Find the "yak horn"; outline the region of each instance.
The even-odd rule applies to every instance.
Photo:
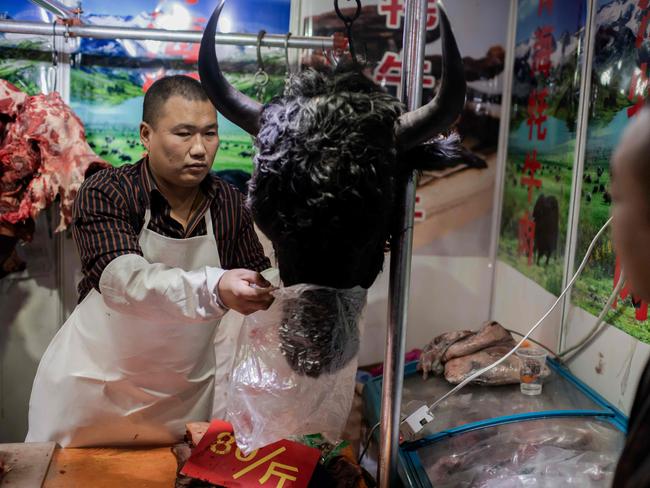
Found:
[[[261,104],[235,89],[226,79],[220,69],[216,54],[215,41],[216,28],[225,0],[222,0],[214,11],[206,27],[201,40],[198,63],[200,79],[202,85],[209,98],[218,111],[229,120],[253,136],[257,135],[259,128],[259,119],[262,108]]]
[[[405,113],[401,116],[396,124],[395,131],[398,147],[402,150],[406,150],[430,139],[434,136],[448,129],[456,120],[464,107],[466,88],[463,63],[448,19],[443,9],[439,5],[440,23],[442,47],[442,70],[440,87],[435,97],[427,104],[413,111]]]

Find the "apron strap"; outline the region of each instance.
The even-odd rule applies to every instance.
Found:
[[[208,207],[204,215],[205,222],[206,228],[206,235],[212,237],[214,240],[214,229],[212,221],[210,207]]]
[[[151,219],[151,211],[149,206],[147,206],[145,211],[144,222],[140,232],[140,236],[144,231],[144,230],[148,229],[149,224]]]

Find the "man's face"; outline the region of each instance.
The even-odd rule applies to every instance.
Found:
[[[211,167],[219,145],[216,111],[210,101],[188,100],[179,96],[172,96],[163,105],[153,127],[143,121],[140,130],[142,143],[148,151],[150,166],[155,178],[164,182],[167,186],[186,187],[195,187],[206,177]]]
[[[645,190],[648,186],[648,182],[641,182],[641,173],[638,167],[643,164],[650,164],[650,155],[644,153],[639,146],[638,137],[646,137],[647,128],[641,130],[636,123],[625,135],[612,160],[612,183],[611,187],[613,202],[613,241],[616,253],[620,260],[632,290],[646,300],[650,300],[650,209],[649,198]]]

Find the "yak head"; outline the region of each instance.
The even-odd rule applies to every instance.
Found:
[[[385,248],[393,230],[398,206],[395,197],[404,177],[414,170],[435,166],[436,161],[461,158],[464,153],[456,138],[437,137],[457,119],[464,105],[465,85],[462,61],[446,15],[441,11],[440,21],[443,50],[443,74],[438,92],[431,102],[413,112],[405,112],[403,105],[365,76],[360,68],[338,69],[326,72],[309,69],[289,78],[284,94],[264,106],[241,93],[229,84],[219,68],[214,39],[223,0],[207,24],[200,47],[199,70],[202,85],[216,108],[228,119],[256,138],[255,168],[249,187],[248,202],[257,225],[273,244],[282,281],[285,287],[307,283],[307,289],[291,299],[283,301],[280,328],[281,350],[291,367],[300,374],[312,376],[339,371],[356,355],[359,344],[358,320],[365,301],[365,291],[374,281],[383,266]]]
[[[364,75],[360,69],[334,70],[330,73],[308,69],[289,78],[284,95],[263,106],[230,86],[218,66],[214,38],[223,0],[207,23],[200,47],[199,70],[202,85],[216,108],[228,119],[256,138],[255,169],[250,183],[248,200],[255,222],[274,245],[281,278],[285,286],[306,283],[342,289],[357,286],[368,288],[381,270],[395,212],[395,192],[401,176],[415,169],[425,169],[437,158],[457,158],[460,144],[437,136],[448,129],[461,113],[465,98],[465,83],[462,61],[446,15],[441,9],[440,20],[443,55],[443,74],[437,94],[429,103],[414,111],[405,112],[402,104]]]

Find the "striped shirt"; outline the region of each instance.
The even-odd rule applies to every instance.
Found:
[[[171,217],[171,207],[156,185],[149,171],[147,160],[143,159],[134,164],[100,171],[84,181],[74,202],[72,232],[82,263],[83,278],[78,286],[80,302],[92,288],[99,290],[99,281],[104,268],[116,257],[126,254],[143,255],[139,243],[139,235],[144,224],[145,212],[150,205],[151,215],[149,229],[167,237],[181,239],[207,234],[204,213],[210,209],[222,269],[244,268],[256,271],[261,271],[270,267],[270,261],[264,256],[262,247],[256,235],[250,213],[244,204],[243,194],[211,172],[199,185],[204,196],[201,204],[185,227]]]

